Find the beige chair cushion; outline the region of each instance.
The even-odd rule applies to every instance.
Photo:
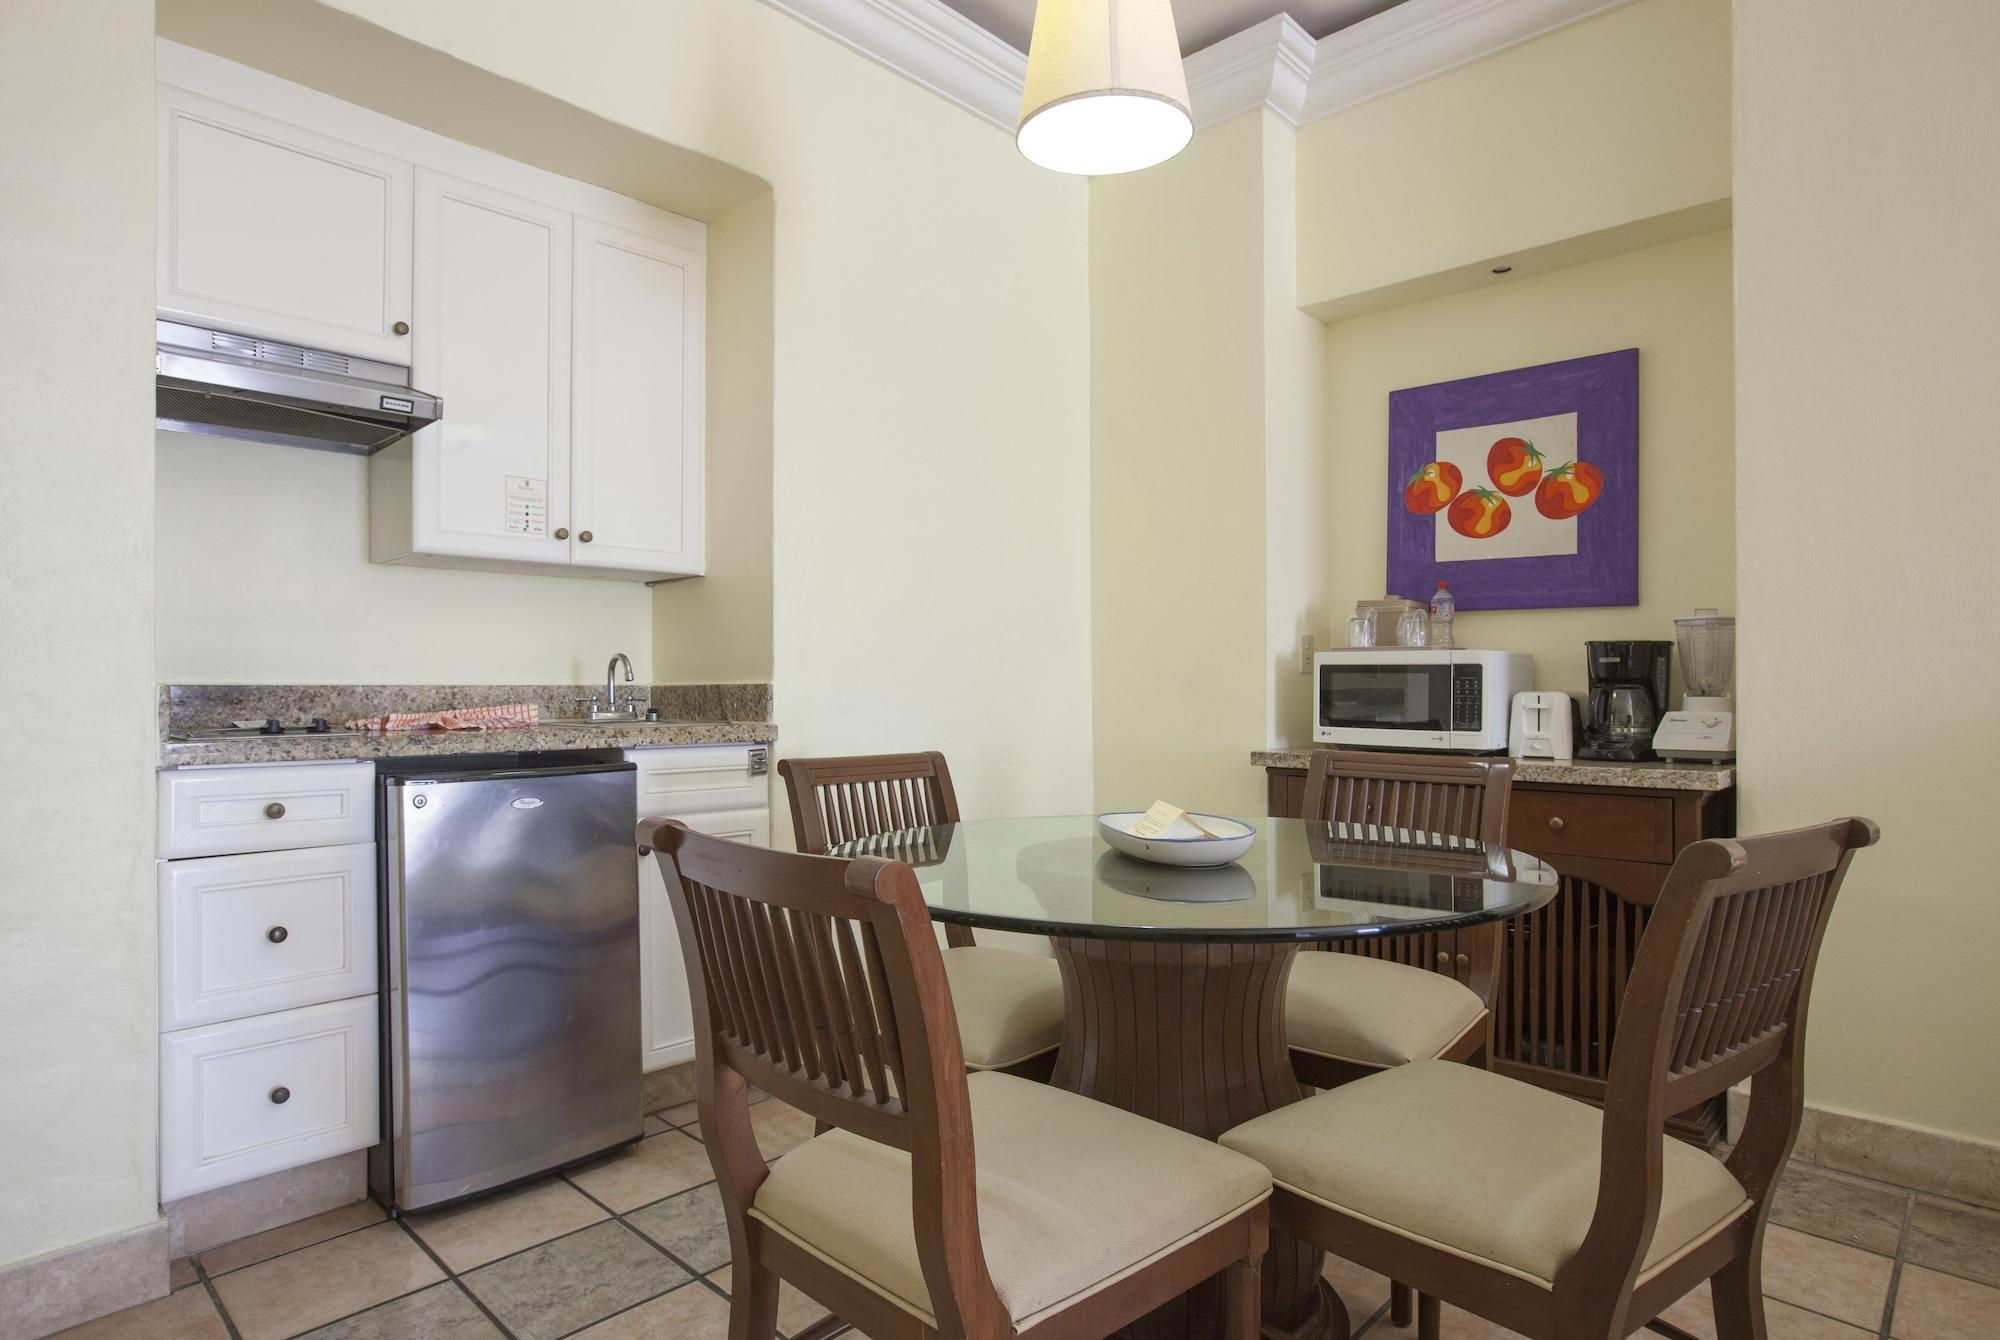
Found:
[[[963,1053],[968,1067],[975,1070],[1004,1068],[1054,1048],[1060,1044],[1064,1011],[1060,970],[1054,959],[1006,949],[975,946],[944,949],[943,960],[957,1017]]]
[[[1438,1057],[1481,1019],[1486,1007],[1473,991],[1444,974],[1388,961],[1340,952],[1304,952],[1295,956],[1287,997],[1287,1041],[1295,1049],[1366,1065],[1386,1067]]]
[[[1601,1116],[1588,1104],[1464,1064],[1422,1061],[1376,1074],[1265,1115],[1223,1134],[1221,1142],[1266,1164],[1278,1184],[1304,1197],[1547,1288],[1581,1245],[1594,1212],[1599,1180]],[[1745,1191],[1718,1160],[1678,1140],[1664,1137],[1663,1196],[1658,1225],[1643,1266],[1642,1279],[1734,1220],[1749,1204]]]
[[[1259,1164],[1205,1140],[1051,1086],[992,1072],[967,1076],[973,1116],[979,1220],[988,1269],[1001,1301],[1019,1328],[1081,1299],[1269,1196],[1270,1176]],[[908,1154],[837,1129],[815,1138],[779,1159],[756,1194],[751,1215],[929,1324],[936,1324],[915,1244]]]

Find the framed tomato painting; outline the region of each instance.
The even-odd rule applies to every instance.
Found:
[[[1390,495],[1388,499],[1387,590],[1396,595],[1426,600],[1440,580],[1448,581],[1458,610],[1634,605],[1638,600],[1638,349],[1624,350],[1392,392],[1389,398]]]

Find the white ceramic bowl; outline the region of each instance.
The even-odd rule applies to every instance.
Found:
[[[1250,825],[1231,818],[1200,813],[1193,816],[1218,837],[1203,836],[1184,816],[1158,837],[1141,837],[1130,832],[1131,826],[1143,817],[1144,811],[1116,811],[1097,815],[1098,832],[1111,847],[1126,855],[1156,864],[1189,867],[1212,867],[1236,861],[1246,854],[1256,839],[1256,830]]]

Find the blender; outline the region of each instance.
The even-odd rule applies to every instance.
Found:
[[[1675,620],[1686,696],[1680,709],[1665,715],[1653,740],[1654,752],[1664,759],[1713,763],[1729,762],[1735,757],[1732,702],[1728,694],[1733,668],[1735,620],[1712,609],[1697,609],[1693,617]]]

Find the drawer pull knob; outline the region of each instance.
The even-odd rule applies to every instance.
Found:
[[[401,336],[408,335],[411,329],[408,322],[399,320],[393,324],[392,329],[394,334]]]
[[[288,929],[280,924],[270,928],[267,932],[267,940],[274,944],[284,943],[288,937]]]
[[[553,537],[557,540],[568,540],[570,532],[567,527],[559,527],[553,532]]]
[[[578,539],[583,543],[590,543],[593,539],[593,533],[588,530],[583,530],[578,533]]]
[[[1449,951],[1440,949],[1437,953],[1437,961],[1440,966],[1448,966],[1451,961],[1451,955]]]
[[[1549,828],[1553,830],[1562,830],[1565,826],[1564,820],[1558,816],[1552,816],[1548,821]]]
[[[281,802],[273,801],[264,808],[264,813],[267,818],[274,820],[283,818],[286,813],[286,806]]]
[[[281,1105],[287,1102],[291,1096],[291,1091],[286,1086],[277,1086],[270,1091],[268,1096],[271,1103],[275,1105]]]
[[[1455,958],[1455,965],[1461,969],[1469,967],[1469,955],[1462,953],[1458,953]]]

